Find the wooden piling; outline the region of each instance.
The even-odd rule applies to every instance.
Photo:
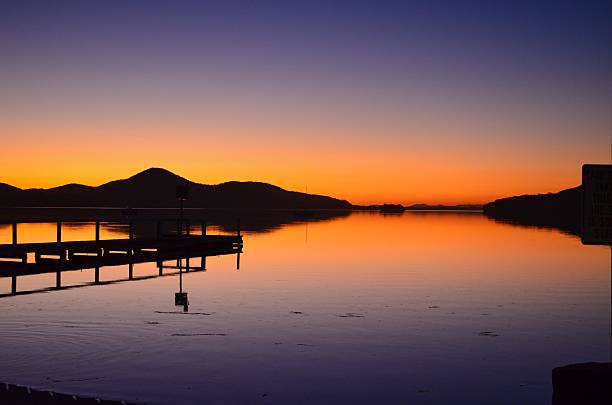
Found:
[[[17,224],[15,221],[12,225],[12,242],[13,244],[17,244]]]
[[[57,242],[60,243],[61,241],[62,236],[61,235],[62,230],[61,226],[62,222],[60,221],[58,221],[56,226],[56,230]]]
[[[96,221],[95,226],[95,240],[98,241],[100,240],[100,222],[98,221]]]

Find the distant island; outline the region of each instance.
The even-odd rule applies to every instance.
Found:
[[[354,205],[353,209],[378,211],[391,213],[393,212],[416,211],[482,211],[483,205],[477,204],[442,205],[440,204],[435,205],[423,204],[415,204],[407,206],[399,204],[391,204],[388,203],[380,205],[368,205],[366,206]]]
[[[554,227],[576,235],[581,235],[581,207],[582,187],[578,186],[555,193],[517,196],[499,199],[484,205],[483,210],[484,214],[495,220],[529,226]]]

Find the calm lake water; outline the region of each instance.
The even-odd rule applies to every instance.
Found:
[[[610,248],[582,245],[579,238],[553,230],[520,227],[493,222],[479,214],[443,213],[410,213],[389,216],[367,213],[357,213],[336,220],[288,225],[271,232],[246,235],[238,271],[235,255],[207,258],[207,271],[183,274],[183,289],[189,293],[189,313],[174,305],[174,294],[179,288],[179,276],[175,276],[0,298],[0,381],[76,394],[157,404],[256,403],[539,404],[551,402],[551,368],[569,363],[610,360]],[[55,224],[28,224],[18,228],[23,241],[53,241]],[[55,274],[19,277],[19,291],[54,286]],[[92,239],[94,225],[66,225],[64,239]],[[93,281],[93,269],[62,273],[62,284],[77,284]],[[127,278],[127,265],[101,269],[101,280]],[[134,276],[158,274],[154,263],[135,265]],[[102,238],[125,236],[125,228],[103,228]],[[0,243],[10,242],[11,227],[1,226]],[[11,292],[10,278],[1,278],[0,293]]]

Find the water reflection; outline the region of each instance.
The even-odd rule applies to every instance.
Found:
[[[581,245],[579,238],[553,230],[525,228],[493,222],[478,214],[442,213],[407,213],[397,216],[358,213],[328,221],[286,226],[273,232],[247,234],[240,265],[245,271],[227,271],[236,267],[235,256],[208,257],[202,265],[208,271],[192,271],[198,260],[191,259],[188,273],[184,259],[178,269],[162,268],[163,275],[179,270],[179,275],[58,292],[1,299],[0,326],[0,380],[62,391],[157,404],[242,403],[291,403],[299,400],[315,403],[463,403],[480,404],[551,403],[551,368],[575,362],[608,360],[610,295],[608,248]],[[159,274],[157,263],[141,263],[133,266],[134,277]],[[66,272],[63,281],[92,280],[93,273]],[[104,268],[100,282],[118,273],[125,277],[127,266]],[[188,313],[171,298],[177,291],[188,292]],[[91,237],[91,228],[66,231],[87,233]],[[34,284],[42,274],[27,281]],[[171,260],[163,266],[177,266]]]

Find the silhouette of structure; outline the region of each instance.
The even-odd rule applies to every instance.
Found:
[[[19,294],[17,280],[20,276],[36,274],[56,273],[56,284],[54,289],[62,289],[61,276],[62,272],[92,268],[96,270],[92,284],[100,284],[100,268],[107,266],[128,265],[128,280],[133,280],[133,265],[139,263],[156,262],[159,269],[159,277],[163,275],[164,261],[186,258],[189,272],[189,258],[199,257],[205,265],[205,257],[215,255],[238,254],[242,252],[243,240],[239,232],[235,235],[207,235],[205,222],[201,226],[201,235],[190,234],[191,227],[187,227],[185,231],[179,228],[175,234],[162,234],[162,221],[157,221],[157,237],[135,237],[131,226],[128,239],[100,239],[100,222],[95,223],[95,239],[65,242],[61,240],[61,222],[57,222],[57,238],[56,242],[30,243],[18,243],[17,223],[13,224],[12,231],[13,243],[0,245],[0,277],[8,277],[12,278],[10,295]],[[28,260],[33,256],[33,261]]]

